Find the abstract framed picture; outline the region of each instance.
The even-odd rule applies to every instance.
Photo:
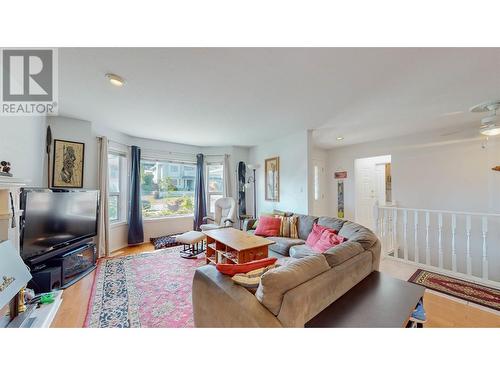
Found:
[[[280,186],[279,182],[280,178],[279,157],[274,157],[265,160],[265,200],[270,201],[274,201],[279,202],[279,190]]]
[[[52,187],[71,188],[83,188],[84,158],[85,144],[83,143],[55,139],[54,142],[54,151],[52,177]]]

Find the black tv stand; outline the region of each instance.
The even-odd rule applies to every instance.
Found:
[[[31,264],[33,280],[28,285],[34,289],[36,293],[47,292],[57,289],[64,289],[72,285],[93,271],[96,267],[97,253],[95,244],[91,238],[71,245],[57,251],[57,255],[38,263]]]

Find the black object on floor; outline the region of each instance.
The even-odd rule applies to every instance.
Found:
[[[196,259],[199,254],[203,253],[206,249],[204,245],[204,243],[197,243],[192,245],[184,244],[183,250],[180,250],[180,255],[182,258],[189,259]]]
[[[165,248],[167,248],[180,245],[181,244],[177,242],[175,237],[171,236],[162,236],[160,237],[150,238],[150,242],[154,245],[155,249],[155,250]]]

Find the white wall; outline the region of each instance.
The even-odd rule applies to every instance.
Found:
[[[81,142],[85,144],[83,188],[88,189],[98,189],[97,167],[98,163],[98,145],[96,135],[93,130],[91,122],[62,116],[47,118],[47,124],[50,124],[53,140],[57,139],[77,142]],[[52,175],[53,151],[52,149],[50,164],[50,170]],[[44,178],[46,181],[46,168],[44,168]]]
[[[290,211],[305,214],[309,213],[308,187],[309,183],[309,167],[308,163],[309,157],[309,141],[308,132],[302,131],[250,148],[249,160],[253,164],[259,164],[260,168],[257,171],[257,210],[259,213],[272,211],[274,209]],[[280,157],[280,202],[265,201],[265,195],[264,162],[266,158],[271,158],[276,156]],[[247,196],[251,197],[253,194],[251,187],[247,190]]]
[[[347,219],[354,220],[355,200],[354,159],[390,154],[392,158],[392,186],[393,200],[401,207],[500,213],[500,201],[498,194],[500,190],[500,173],[490,170],[494,166],[500,164],[500,142],[492,137],[486,148],[482,147],[483,141],[477,138],[445,140],[434,134],[423,134],[338,148],[328,151],[328,171],[330,215],[337,215],[337,186],[333,176],[334,171],[346,170],[349,174],[344,184],[345,214]]]
[[[328,151],[315,146],[309,138],[310,145],[309,154],[309,182],[308,186],[309,206],[309,214],[312,214],[316,216],[326,216],[329,212],[329,187],[327,183],[328,179],[327,165],[328,163]],[[319,203],[322,207],[317,207],[318,205],[314,203],[314,191],[315,187],[314,176],[314,167],[315,163],[323,163],[325,167],[325,177],[323,180],[320,174],[319,183],[319,192],[320,196],[324,196],[323,200]]]
[[[13,173],[14,177],[29,180],[31,185],[37,187],[42,185],[42,179],[44,167],[43,163],[45,152],[45,117],[29,116],[24,117],[4,116],[0,116],[0,123],[1,134],[0,139],[0,160],[10,161],[11,165],[11,173]]]

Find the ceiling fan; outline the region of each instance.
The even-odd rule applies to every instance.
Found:
[[[479,130],[481,134],[488,136],[494,136],[500,134],[500,124],[499,117],[497,114],[497,110],[500,109],[500,100],[490,101],[481,103],[474,106],[470,108],[470,112],[494,112],[490,115],[481,119],[481,126]]]

